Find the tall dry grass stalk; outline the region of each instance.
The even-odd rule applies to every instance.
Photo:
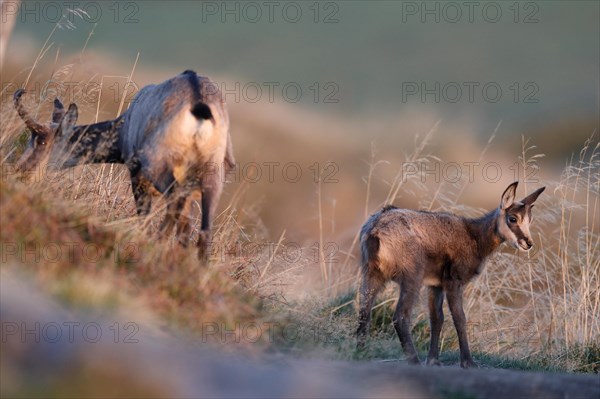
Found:
[[[8,44],[17,19],[17,10],[19,6],[20,0],[14,0],[8,1],[4,0],[0,0],[0,18],[2,19],[2,23],[0,26],[0,71],[2,71],[6,54]]]

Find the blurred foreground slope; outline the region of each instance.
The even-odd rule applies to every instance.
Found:
[[[225,355],[211,349],[194,347],[189,342],[157,337],[147,333],[146,325],[142,324],[135,342],[114,342],[112,335],[106,334],[93,342],[76,333],[71,341],[65,336],[55,342],[43,338],[36,343],[31,332],[24,337],[21,332],[12,332],[7,326],[57,325],[97,323],[104,326],[110,318],[92,320],[80,310],[69,312],[47,296],[39,293],[34,285],[3,268],[1,283],[1,302],[0,315],[3,327],[3,340],[1,356],[1,393],[3,397],[221,397],[399,397],[414,398],[485,397],[589,398],[600,396],[600,383],[597,376],[513,372],[502,370],[463,370],[455,367],[439,368],[414,367],[397,363],[354,363],[334,361],[293,359],[284,357]]]

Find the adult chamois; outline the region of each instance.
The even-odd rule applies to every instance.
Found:
[[[50,160],[58,167],[66,167],[84,163],[124,163],[129,170],[138,214],[145,215],[150,212],[152,188],[163,194],[168,201],[166,216],[161,226],[161,234],[167,234],[175,226],[180,242],[186,244],[190,234],[189,218],[180,215],[190,194],[196,193],[201,196],[202,224],[198,243],[200,256],[205,257],[211,237],[212,223],[223,185],[224,167],[233,168],[235,164],[229,130],[229,119],[224,99],[216,84],[207,78],[188,70],[159,84],[143,87],[135,97],[127,111],[116,119],[87,125],[76,125],[79,109],[72,102],[66,111],[59,99],[55,100],[51,124],[41,124],[35,121],[22,103],[23,90],[18,90],[14,95],[14,103],[18,113],[31,133],[28,147],[17,163],[17,169],[21,171],[31,170],[41,163]]]

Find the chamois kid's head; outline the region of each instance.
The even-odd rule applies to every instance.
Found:
[[[498,232],[501,238],[515,248],[527,251],[533,246],[533,242],[530,231],[530,225],[532,222],[532,209],[537,198],[545,189],[545,187],[540,188],[519,201],[514,202],[518,182],[515,182],[508,186],[502,195],[498,213]]]

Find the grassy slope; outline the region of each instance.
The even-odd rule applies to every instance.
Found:
[[[260,298],[247,294],[230,276],[231,272],[217,266],[204,268],[198,263],[193,249],[185,250],[169,243],[160,243],[142,234],[107,226],[81,209],[72,209],[68,203],[47,199],[39,192],[18,182],[2,181],[0,185],[0,217],[2,221],[0,236],[4,252],[2,265],[25,270],[35,278],[44,289],[61,298],[64,303],[77,307],[86,306],[94,308],[117,309],[137,301],[146,311],[157,315],[168,329],[186,329],[199,332],[203,323],[216,322],[233,326],[237,323],[256,320],[265,314]]]
[[[46,290],[70,307],[120,311],[136,303],[162,327],[175,333],[184,329],[199,339],[207,323],[221,323],[231,329],[253,322],[279,322],[294,328],[294,334],[276,335],[272,350],[298,354],[307,352],[340,359],[402,359],[402,353],[391,324],[394,303],[385,303],[375,309],[372,322],[376,329],[365,352],[355,353],[353,335],[355,316],[352,304],[353,291],[327,303],[320,298],[302,304],[265,306],[262,300],[232,277],[233,271],[218,263],[204,268],[197,263],[194,250],[185,250],[173,245],[157,243],[141,234],[132,235],[107,226],[80,210],[66,210],[66,204],[45,199],[40,193],[19,182],[3,181],[0,185],[0,216],[2,223],[0,238],[3,244],[3,267],[24,269]],[[559,353],[542,352],[519,359],[491,353],[474,353],[481,367],[525,370],[598,372],[600,349],[596,344],[585,347],[576,346]],[[421,313],[412,331],[418,348],[424,358],[428,343],[428,324]],[[449,365],[459,362],[454,331],[450,329],[444,341],[442,363]],[[62,256],[53,255],[59,246]],[[19,249],[14,255],[13,243]],[[67,248],[73,248],[72,253],[67,253]]]
[[[279,322],[281,329],[287,324],[300,331],[292,338],[278,333],[274,341],[265,336],[260,338],[271,343],[270,350],[297,353],[307,352],[338,359],[397,359],[403,357],[391,324],[395,293],[387,289],[374,313],[374,335],[365,353],[355,353],[352,334],[355,328],[354,291],[337,296],[315,295],[300,303],[287,303],[285,291],[292,273],[276,258],[247,259],[243,253],[232,251],[225,260],[216,260],[208,267],[199,266],[193,249],[184,250],[170,241],[157,241],[153,227],[157,218],[154,214],[150,220],[122,219],[107,224],[105,215],[90,216],[90,201],[71,201],[72,189],[57,189],[65,184],[32,183],[25,184],[11,177],[0,182],[0,214],[2,222],[3,266],[28,270],[43,288],[72,306],[118,310],[136,302],[160,327],[173,332],[183,330],[201,338],[206,324],[216,322],[231,330],[239,329],[253,322]],[[576,308],[587,301],[593,308],[598,275],[593,266],[597,263],[597,250],[583,245],[596,239],[592,223],[589,240],[580,240],[579,249],[567,251],[568,242],[551,249],[567,258],[556,264],[552,252],[546,253],[543,265],[536,264],[535,292],[527,292],[533,281],[516,268],[509,282],[505,273],[515,260],[505,254],[493,260],[482,277],[473,284],[467,298],[476,298],[467,310],[470,320],[479,321],[493,315],[505,323],[516,317],[537,317],[539,325],[559,329],[563,326],[553,322],[555,315],[563,317],[589,317],[591,324],[595,320],[586,308]],[[598,372],[600,357],[593,330],[579,330],[572,320],[554,337],[540,334],[532,347],[530,341],[499,342],[491,346],[485,336],[477,335],[471,338],[476,360],[483,366],[538,370]],[[218,221],[216,238],[223,244],[248,239],[240,236],[239,225],[250,224],[235,217],[233,201]],[[457,342],[449,319],[444,328],[442,354],[444,364],[455,364],[457,360]],[[417,312],[413,335],[422,354],[426,352],[428,341],[428,323],[421,307]],[[508,288],[524,291],[525,301],[521,308],[506,309],[501,306],[502,292]],[[539,279],[562,268],[570,282],[568,286],[543,286]],[[586,168],[598,159],[593,157],[591,164],[585,163],[574,176],[580,192],[587,185]],[[590,269],[567,270],[574,261],[587,257]],[[576,191],[566,183],[558,189],[565,191],[572,210]],[[571,303],[553,302],[557,293],[568,289]],[[567,347],[559,333],[572,335],[572,343]],[[538,308],[531,309],[528,295],[536,297]],[[574,334],[591,334],[582,344]],[[259,233],[244,229],[255,240],[261,240]],[[57,247],[62,251],[57,260],[52,251]],[[497,325],[491,334],[501,332],[502,326]],[[499,296],[488,298],[490,292],[499,291]],[[118,195],[125,197],[131,195],[126,190]],[[85,248],[98,255],[86,255]],[[268,347],[252,345],[260,350]],[[571,216],[561,215],[563,221]],[[225,343],[217,338],[214,343]],[[75,248],[72,257],[69,248]]]

